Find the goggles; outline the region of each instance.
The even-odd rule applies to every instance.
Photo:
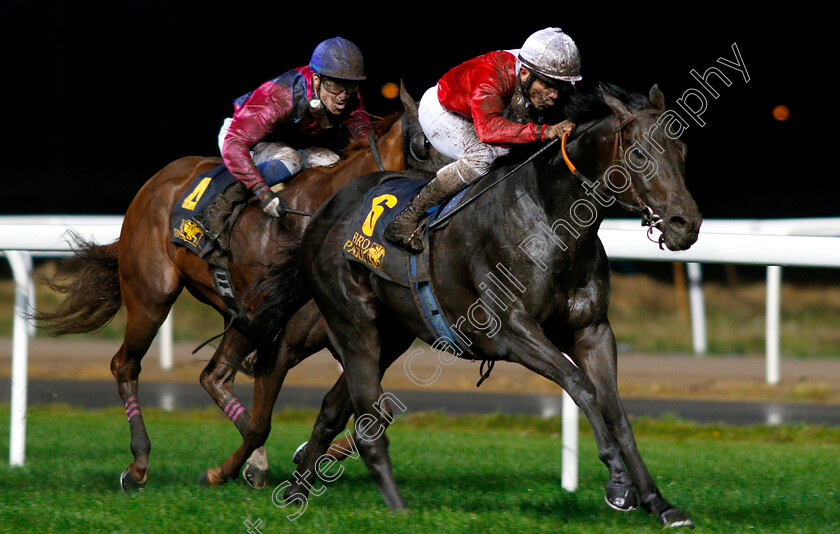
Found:
[[[358,89],[358,84],[346,82],[347,81],[339,81],[331,78],[323,77],[321,79],[321,86],[328,92],[334,95],[338,95],[345,91],[349,95],[355,94]]]

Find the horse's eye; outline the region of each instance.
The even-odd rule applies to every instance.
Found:
[[[413,136],[410,141],[410,153],[417,161],[427,161],[430,157],[430,150],[431,146],[425,135],[421,131]]]
[[[643,152],[639,149],[634,149],[633,154],[635,156],[638,158],[644,158],[645,156]]]

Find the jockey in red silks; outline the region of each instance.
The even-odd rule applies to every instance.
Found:
[[[435,149],[456,161],[441,168],[436,175],[386,229],[384,237],[415,252],[422,250],[421,240],[415,238],[419,223],[428,210],[489,171],[494,161],[509,152],[511,145],[560,138],[564,132],[571,132],[575,125],[568,120],[547,125],[549,117],[563,107],[557,102],[566,96],[570,86],[581,79],[579,52],[573,40],[558,28],[546,28],[531,35],[519,50],[494,51],[467,61],[451,69],[421,99],[418,110],[420,123],[427,138]]]
[[[353,138],[366,138],[370,122],[358,91],[358,83],[364,80],[363,57],[358,47],[346,39],[337,37],[321,42],[315,49],[309,65],[291,70],[261,85],[255,90],[235,100],[233,117],[225,120],[219,135],[219,144],[224,163],[236,178],[257,196],[264,212],[273,217],[283,216],[288,204],[271,190],[270,186],[287,179],[304,167],[332,165],[339,160],[337,153]]]

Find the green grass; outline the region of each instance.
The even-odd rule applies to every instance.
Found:
[[[319,496],[311,496],[305,513],[293,523],[284,517],[292,511],[273,505],[270,490],[253,491],[239,481],[217,488],[199,488],[195,482],[206,467],[218,465],[240,442],[234,428],[216,411],[167,413],[149,408],[146,418],[153,444],[150,479],[144,492],[126,496],[118,490],[117,477],[130,460],[127,425],[121,408],[92,411],[53,406],[32,408],[29,413],[26,467],[8,467],[8,407],[0,409],[0,532],[246,533],[245,520],[262,520],[261,533],[296,532],[506,532],[660,532],[655,518],[639,510],[625,515],[609,509],[602,500],[606,469],[599,461],[587,426],[583,422],[580,447],[580,489],[572,494],[560,489],[560,420],[518,416],[452,417],[434,413],[400,417],[389,432],[396,477],[411,512],[395,515],[388,513],[361,460],[344,461],[345,472]],[[699,425],[679,421],[642,419],[633,422],[640,448],[664,496],[687,511],[703,532],[837,532],[840,528],[837,479],[840,429],[809,426],[737,427]],[[314,411],[277,413],[268,447],[273,473],[272,489],[291,475],[290,451],[309,436]]]

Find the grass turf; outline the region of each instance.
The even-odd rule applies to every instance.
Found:
[[[35,407],[29,411],[26,467],[8,467],[8,439],[0,440],[0,532],[50,532],[227,533],[248,532],[247,519],[263,534],[285,532],[659,532],[656,518],[640,510],[625,514],[610,510],[602,499],[607,469],[600,463],[587,424],[582,422],[580,449],[580,488],[572,494],[560,488],[560,418],[544,419],[520,416],[451,417],[436,413],[400,417],[389,431],[395,475],[411,511],[395,515],[387,511],[361,460],[346,460],[339,480],[323,485],[323,495],[311,495],[305,512],[293,522],[286,519],[298,506],[278,507],[272,501],[272,490],[292,475],[291,451],[310,434],[314,411],[277,413],[267,448],[273,472],[270,488],[254,492],[239,480],[217,488],[200,488],[196,481],[205,468],[217,465],[241,443],[231,424],[215,411],[165,413],[151,408],[144,413],[153,444],[149,482],[143,492],[125,496],[118,488],[118,476],[130,459],[127,428],[121,408],[90,411],[59,406]],[[659,487],[668,500],[686,510],[702,532],[840,532],[837,478],[840,429],[810,426],[740,427],[697,425],[677,420],[634,420],[638,444]],[[8,436],[9,410],[0,408],[0,436]]]

